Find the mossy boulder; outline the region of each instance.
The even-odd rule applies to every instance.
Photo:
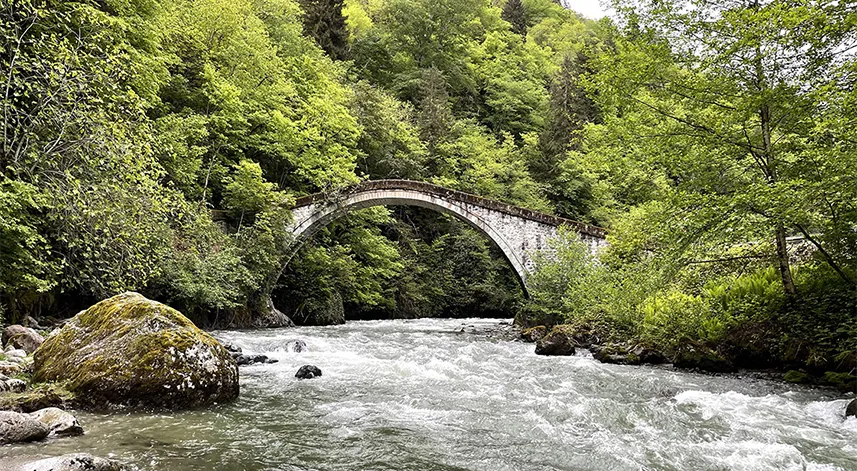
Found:
[[[639,358],[635,356],[631,357],[627,346],[623,344],[608,343],[603,345],[592,345],[588,348],[592,354],[594,359],[602,363],[619,364],[639,364]]]
[[[610,343],[603,345],[591,345],[589,348],[595,359],[603,363],[619,364],[626,365],[652,364],[659,364],[665,362],[665,357],[659,352],[643,345],[637,345],[632,347],[623,343]]]
[[[564,356],[574,355],[575,351],[575,331],[571,326],[565,325],[557,325],[543,337],[537,341],[536,346],[535,353],[539,355]]]
[[[100,302],[75,316],[58,332],[47,339],[35,352],[33,382],[63,381],[68,390],[75,394],[82,405],[94,408],[121,406],[136,408],[179,409],[199,407],[234,400],[239,392],[237,365],[225,348],[176,310],[131,291]]]
[[[542,338],[548,333],[548,329],[542,325],[537,326],[525,329],[521,332],[521,336],[524,341],[529,342],[536,342]]]
[[[718,373],[735,372],[738,370],[734,363],[719,353],[707,347],[699,346],[685,345],[678,349],[673,359],[673,364],[676,368],[693,369]]]

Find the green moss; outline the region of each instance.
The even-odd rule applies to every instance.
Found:
[[[831,385],[844,392],[857,390],[857,377],[849,373],[828,371],[824,373],[823,380],[825,384]]]
[[[63,409],[68,409],[74,407],[77,401],[76,395],[69,390],[66,383],[58,382],[52,382],[50,383],[38,383],[31,385],[27,390],[22,393],[8,393],[0,395],[0,410],[10,410],[20,412],[31,412],[48,407],[57,407]]]
[[[783,379],[788,382],[802,384],[811,382],[811,378],[807,373],[795,370],[791,370],[784,374]]]

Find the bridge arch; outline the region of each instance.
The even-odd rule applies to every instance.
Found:
[[[379,180],[365,182],[335,193],[320,193],[300,198],[296,201],[291,229],[295,237],[291,247],[289,259],[294,255],[303,243],[328,224],[345,215],[348,211],[372,207],[397,205],[422,207],[451,215],[463,221],[490,239],[501,251],[514,270],[526,293],[526,277],[534,268],[533,254],[537,251],[552,251],[547,241],[556,236],[559,225],[567,225],[577,230],[581,237],[594,250],[605,244],[603,229],[510,205],[426,183],[406,180]]]

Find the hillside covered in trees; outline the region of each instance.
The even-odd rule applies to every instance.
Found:
[[[174,306],[202,325],[241,324],[268,308],[268,299],[300,324],[322,324],[360,318],[446,316],[516,316],[523,325],[569,323],[588,335],[677,347],[691,343],[764,363],[776,360],[829,369],[854,358],[857,314],[857,13],[850,2],[784,1],[615,1],[616,18],[590,21],[550,0],[4,0],[0,9],[3,141],[0,157],[0,313],[11,323],[30,315],[65,316],[106,297],[131,289]],[[512,271],[489,241],[456,219],[417,208],[376,208],[352,213],[325,229],[284,268],[291,205],[296,197],[384,177],[419,180],[609,228],[610,247],[595,263],[571,237],[558,242],[559,261],[544,261],[532,280],[532,296],[526,300]]]

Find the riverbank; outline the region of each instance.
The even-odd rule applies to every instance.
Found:
[[[584,342],[579,344],[573,333],[568,336],[568,342],[575,347],[575,355],[589,358],[603,363],[651,368],[667,371],[675,370],[718,377],[727,377],[739,380],[774,382],[827,391],[831,394],[839,393],[843,398],[852,398],[857,391],[847,388],[843,388],[841,383],[826,383],[822,381],[812,381],[812,376],[803,377],[797,382],[788,372],[793,371],[780,368],[750,368],[734,365],[728,370],[695,366],[685,367],[677,366],[658,353],[657,355],[662,361],[654,362],[641,362],[639,358],[628,358],[630,348],[622,345],[622,354],[611,353],[598,354],[614,348],[616,353],[620,351],[614,343],[607,347]],[[517,340],[536,345],[538,339],[542,338],[549,329],[538,327],[525,329],[508,321],[499,321],[495,323],[463,323],[454,329],[456,333],[472,335],[486,339]]]

